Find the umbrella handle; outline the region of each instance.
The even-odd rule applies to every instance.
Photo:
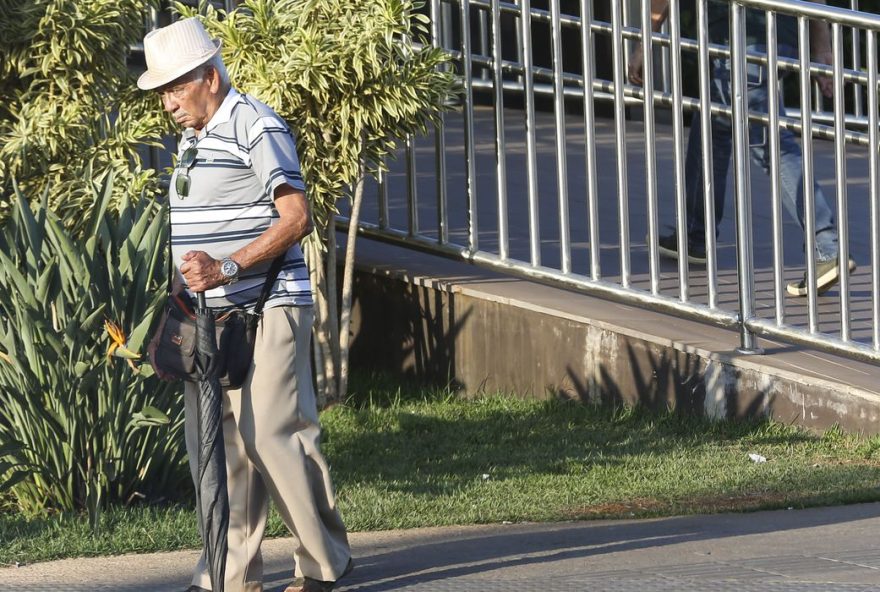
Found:
[[[203,311],[207,310],[206,300],[204,292],[196,292],[197,300],[199,309]]]

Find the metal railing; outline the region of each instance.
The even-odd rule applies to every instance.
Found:
[[[532,7],[529,0],[430,0],[432,44],[449,50],[463,87],[460,109],[444,115],[431,140],[409,139],[404,154],[378,182],[375,207],[364,212],[363,233],[465,259],[489,267],[739,329],[742,353],[759,352],[756,336],[772,337],[871,361],[880,361],[880,161],[878,157],[877,51],[879,16],[795,0],[739,0],[729,5],[732,47],[719,44],[707,34],[707,0],[697,0],[697,39],[682,38],[678,0],[671,0],[666,34],[624,24],[636,15],[620,0],[580,0],[578,14],[561,13],[559,0],[549,0],[548,9]],[[706,266],[689,265],[686,258],[686,114],[708,131],[716,118],[728,118],[732,124],[735,221],[731,244],[706,232]],[[855,250],[862,268],[852,277],[843,264],[837,293],[816,294],[815,180],[833,186],[841,263]],[[780,129],[798,133],[802,147],[803,232],[785,232],[780,181]],[[746,72],[752,63],[764,69],[771,98],[781,93],[780,73],[794,72],[797,84],[785,94],[799,106],[790,112],[749,110]],[[764,126],[769,154],[769,188],[761,189],[751,174],[749,126]],[[701,134],[699,153],[705,173],[701,189],[708,229],[714,227],[713,192],[713,148],[710,133]],[[825,21],[831,29],[833,63],[827,66],[809,61],[810,22]],[[711,60],[730,57],[731,105],[711,101]],[[777,55],[776,19],[784,14],[796,17],[799,49],[796,59]],[[766,52],[747,51],[744,30],[747,9],[760,11],[766,16]],[[672,211],[677,235],[678,265],[666,263],[658,251],[661,219]],[[663,51],[645,51],[643,85],[632,85],[625,79],[631,41]],[[831,111],[824,111],[811,84],[811,76],[832,75],[834,95]],[[683,55],[695,55],[696,96],[683,92]],[[785,295],[785,283],[805,276],[810,287],[805,299]],[[640,22],[650,21],[650,2],[642,1]],[[654,87],[656,58],[661,60],[659,89]],[[867,171],[862,180],[847,169]],[[755,200],[756,193],[768,193],[771,199]]]

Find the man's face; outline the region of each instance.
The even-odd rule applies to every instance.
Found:
[[[201,67],[156,90],[162,101],[163,107],[174,119],[177,124],[184,128],[194,128],[199,131],[205,126],[210,118],[208,110],[216,75],[216,71],[211,67]]]

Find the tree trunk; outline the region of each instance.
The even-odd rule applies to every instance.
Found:
[[[313,332],[315,353],[315,367],[318,391],[317,395],[319,408],[324,406],[327,402],[336,399],[338,368],[333,365],[333,351],[335,344],[330,337],[333,332],[331,328],[336,322],[335,311],[330,308],[328,301],[328,291],[326,267],[327,263],[325,255],[322,251],[322,244],[327,243],[320,234],[326,233],[326,229],[318,229],[319,235],[306,243],[310,261],[310,271],[312,276],[315,296],[315,323]]]
[[[337,243],[336,237],[335,214],[333,214],[328,228],[325,244],[327,244],[326,262],[327,282],[327,298],[328,308],[330,312],[329,337],[331,361],[334,370],[333,377],[332,401],[327,402],[337,402],[346,394],[340,388],[340,378],[341,374],[339,328],[338,278]]]
[[[363,192],[365,176],[365,166],[362,160],[359,167],[359,175],[353,199],[348,231],[344,267],[342,293],[342,301],[340,313],[340,347],[339,384],[338,397],[344,397],[347,393],[349,361],[351,311],[353,287],[353,272],[355,256],[355,248],[360,211],[363,198]]]

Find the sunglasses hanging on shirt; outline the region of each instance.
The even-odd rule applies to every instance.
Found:
[[[177,164],[175,168],[177,174],[175,182],[175,188],[179,199],[183,199],[187,197],[189,193],[191,182],[189,172],[195,163],[198,150],[197,146],[193,145],[186,149],[178,160]]]

